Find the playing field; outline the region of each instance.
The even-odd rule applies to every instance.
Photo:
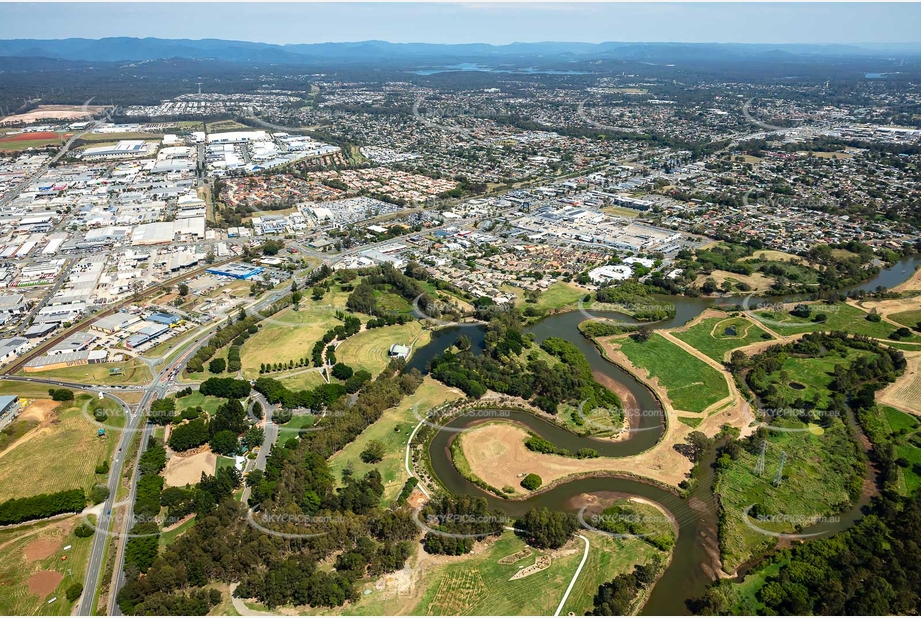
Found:
[[[336,357],[337,361],[347,364],[355,370],[363,369],[368,371],[375,376],[381,372],[389,363],[389,350],[392,344],[400,344],[417,348],[425,345],[430,339],[430,331],[424,331],[420,322],[414,321],[405,324],[389,326],[365,330],[349,338],[340,344],[336,351]]]
[[[712,367],[657,334],[653,334],[646,342],[638,343],[629,337],[617,339],[613,343],[620,343],[620,351],[637,367],[646,371],[650,378],[655,378],[665,388],[673,406],[677,409],[692,412],[702,412],[711,405],[727,397],[729,393],[724,377]]]
[[[687,343],[717,361],[722,363],[728,351],[765,339],[761,336],[767,333],[744,317],[714,317],[702,321],[685,331],[678,331],[671,333],[677,338]]]
[[[331,457],[329,461],[332,472],[337,481],[341,480],[341,472],[346,466],[351,466],[356,477],[361,476],[371,469],[376,469],[381,473],[385,486],[383,500],[385,504],[396,498],[408,477],[404,468],[404,456],[408,436],[424,414],[433,407],[443,402],[463,397],[459,391],[451,389],[427,376],[421,385],[413,395],[403,399],[398,406],[385,410],[381,418],[362,432],[356,439]],[[359,456],[370,440],[379,440],[385,445],[386,453],[382,461],[375,464],[367,464],[361,461]],[[416,405],[418,417],[413,411]]]
[[[98,424],[90,420],[93,408],[102,407],[111,410],[115,407],[109,400],[98,401],[86,394],[69,404],[56,404],[48,400],[37,400],[23,411],[21,419],[34,418],[39,423],[0,454],[0,495],[4,499],[17,498],[78,488],[89,491],[97,482],[104,483],[105,479],[94,474],[94,466],[110,458],[119,438],[117,432],[102,438],[97,435]],[[109,424],[115,423],[115,419],[110,417]]]
[[[93,537],[78,539],[71,530],[82,521],[79,515],[65,520],[17,527],[0,537],[0,579],[3,591],[0,595],[0,612],[4,615],[70,615],[74,604],[65,598],[65,590],[75,582],[83,582]],[[47,602],[56,597],[54,603]],[[63,550],[68,544],[71,549]]]

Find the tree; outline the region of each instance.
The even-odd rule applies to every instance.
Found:
[[[223,373],[226,368],[226,363],[225,359],[221,358],[215,358],[210,361],[208,368],[211,373]]]
[[[521,482],[521,486],[530,491],[536,490],[538,488],[542,485],[542,480],[537,474],[529,473]]]
[[[531,303],[537,303],[542,294],[541,290],[537,289],[530,290],[525,290],[524,295],[526,302]]]
[[[49,394],[53,401],[61,402],[70,401],[74,401],[74,392],[71,390],[62,388],[60,389],[49,389]]]
[[[340,380],[348,380],[354,373],[353,369],[349,366],[343,363],[339,362],[333,366],[332,371],[332,376]]]
[[[239,449],[237,434],[230,430],[223,430],[214,434],[209,443],[212,451],[219,454],[229,456],[234,455]]]
[[[319,285],[315,285],[312,289],[312,298],[314,301],[318,301],[322,300],[326,292],[326,290],[323,286]]]
[[[83,591],[83,584],[79,582],[75,582],[69,586],[66,590],[65,595],[68,601],[71,602],[75,601],[82,595]]]
[[[569,541],[579,526],[575,516],[571,513],[550,511],[545,507],[540,507],[528,511],[523,518],[516,523],[515,528],[520,530],[528,543],[538,548],[557,548]]]
[[[189,291],[189,286],[185,283],[180,283],[178,286],[178,292],[180,296],[184,297],[188,295]]]
[[[271,240],[267,240],[264,244],[262,248],[263,255],[270,256],[277,255],[280,250],[284,247],[284,243],[281,241]]]
[[[386,452],[384,444],[378,440],[370,440],[364,450],[359,454],[362,461],[366,463],[376,463],[382,460]]]
[[[253,426],[245,433],[242,440],[243,444],[252,449],[256,447],[261,446],[264,441],[265,435],[264,429],[257,426]]]
[[[652,334],[652,330],[646,325],[642,325],[637,328],[636,332],[631,335],[631,338],[635,341],[639,343],[643,343],[649,340]]]

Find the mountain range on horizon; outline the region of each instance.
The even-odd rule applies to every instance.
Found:
[[[513,43],[504,45],[476,44],[395,43],[378,40],[300,44],[277,44],[217,39],[181,39],[110,37],[99,39],[72,38],[62,39],[20,39],[0,40],[0,57],[39,58],[72,61],[107,62],[138,62],[172,58],[300,65],[328,61],[367,61],[376,62],[399,61],[436,61],[443,59],[509,60],[530,57],[551,61],[586,60],[594,58],[664,61],[695,59],[742,61],[747,59],[847,57],[921,56],[921,43],[792,44],[697,43],[652,42],[646,43],[611,42],[597,43],[557,42]]]

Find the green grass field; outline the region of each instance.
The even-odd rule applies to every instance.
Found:
[[[616,340],[621,344],[621,350],[634,365],[648,371],[650,377],[658,378],[659,382],[666,388],[669,398],[676,409],[692,412],[702,412],[709,406],[728,396],[729,392],[724,378],[718,371],[657,334],[653,334],[646,342],[638,343],[629,337]]]
[[[828,389],[835,367],[842,364],[848,365],[859,356],[864,355],[871,357],[875,355],[850,349],[846,356],[832,355],[816,358],[810,358],[788,357],[784,362],[780,371],[770,374],[769,379],[776,387],[778,391],[791,406],[798,399],[808,402],[817,402],[818,409],[824,409],[829,402],[831,394]],[[797,384],[806,388],[795,388],[790,384]]]
[[[859,334],[881,339],[888,339],[896,329],[894,325],[884,322],[872,322],[866,319],[868,314],[859,308],[841,303],[815,310],[809,318],[801,318],[791,315],[787,312],[755,311],[751,313],[758,319],[763,319],[768,327],[782,335],[789,335],[808,332],[820,331],[844,331],[854,334]],[[823,323],[810,322],[816,313],[824,313],[827,317],[827,321]],[[921,337],[914,335],[905,341],[921,341]]]
[[[161,533],[159,540],[159,545],[161,549],[169,545],[177,539],[182,534],[195,525],[195,517],[192,518],[171,530]]]
[[[279,430],[277,444],[283,445],[286,440],[293,437],[298,437],[300,429],[304,428],[311,427],[316,423],[317,417],[314,415],[297,415],[292,417],[289,422],[279,426]]]
[[[6,151],[17,152],[23,151],[30,148],[43,148],[47,146],[61,146],[64,142],[60,139],[39,139],[35,140],[0,141],[0,150]]]
[[[428,586],[413,614],[430,615],[552,615],[582,558],[581,541],[576,546],[579,551],[554,561],[548,569],[515,581],[507,581],[522,566],[530,565],[542,552],[532,549],[532,556],[513,564],[498,564],[498,559],[524,549],[525,543],[507,531],[489,550],[480,555],[446,566],[431,574],[427,580]]]
[[[854,443],[842,421],[835,418],[821,436],[808,432],[769,432],[765,459],[765,472],[759,477],[754,471],[758,454],[745,451],[724,470],[720,472],[715,491],[719,496],[724,513],[720,530],[720,544],[724,569],[730,572],[749,558],[773,546],[777,539],[747,526],[743,519],[745,508],[757,503],[763,505],[776,520],[756,522],[758,527],[775,532],[793,532],[795,519],[833,515],[845,509],[850,502],[849,490],[860,490],[864,468],[858,446]],[[780,485],[775,487],[772,482],[780,464],[781,451],[787,453]],[[795,421],[789,425],[803,426]]]
[[[78,538],[69,530],[72,524],[78,524],[80,517],[76,516],[67,521],[16,527],[10,531],[10,539],[3,537],[3,542],[12,541],[0,548],[0,581],[3,591],[0,595],[0,612],[5,615],[68,615],[72,613],[73,603],[66,600],[64,592],[75,581],[83,582],[93,538]],[[59,573],[62,577],[56,589],[48,595],[40,595],[31,591],[28,584],[30,578],[39,571],[51,571]],[[30,561],[26,556],[26,548],[36,540],[53,543],[54,550],[49,556]],[[32,531],[38,531],[34,535],[24,536]],[[55,601],[49,605],[48,601],[56,597]],[[70,550],[62,550],[70,544]],[[67,560],[61,560],[66,554]]]
[[[715,317],[704,320],[685,331],[671,333],[677,338],[687,343],[708,356],[719,362],[723,362],[726,353],[734,349],[763,340],[762,335],[767,333],[744,317]],[[735,329],[735,336],[726,332],[730,328]]]
[[[5,499],[17,498],[77,488],[89,491],[97,482],[104,483],[106,479],[95,476],[94,469],[96,465],[110,458],[120,436],[112,430],[107,437],[100,438],[97,434],[98,424],[91,420],[92,411],[99,406],[111,411],[116,405],[108,400],[98,401],[87,395],[79,396],[72,404],[60,405],[49,413],[45,423],[24,436],[23,440],[0,454],[0,495]],[[110,425],[124,423],[124,418],[113,414],[106,423]],[[30,415],[28,407],[22,416]],[[84,416],[84,406],[88,411]]]
[[[259,332],[248,339],[241,349],[241,358],[244,376],[249,379],[258,378],[261,363],[286,362],[293,359],[310,358],[313,345],[331,328],[342,323],[335,317],[336,307],[344,306],[347,295],[343,293],[335,294],[330,293],[319,303],[306,302],[302,303],[299,311],[294,311],[293,307],[281,311],[262,323]]]
[[[405,324],[389,326],[365,330],[349,338],[340,344],[336,351],[337,361],[347,364],[355,370],[363,369],[368,371],[374,376],[378,375],[389,363],[389,347],[394,344],[401,344],[417,348],[425,345],[430,339],[430,331],[424,331],[420,322],[413,321]]]
[[[912,311],[908,311],[891,314],[887,317],[892,320],[909,328],[915,328],[921,320],[921,310],[914,310]]]
[[[423,383],[412,396],[404,398],[397,407],[386,409],[379,420],[367,428],[352,442],[329,459],[330,468],[337,481],[341,481],[342,470],[349,466],[353,469],[355,476],[361,476],[374,467],[381,473],[385,487],[383,502],[387,504],[396,498],[408,477],[404,467],[405,448],[409,434],[419,421],[413,411],[414,406],[418,406],[417,412],[420,417],[433,407],[443,402],[459,398],[463,396],[427,376]],[[381,462],[374,464],[364,464],[359,456],[369,441],[375,439],[383,442],[387,452]]]
[[[593,599],[600,585],[611,580],[618,574],[632,572],[634,565],[648,563],[653,555],[659,554],[665,560],[668,553],[657,550],[649,544],[640,539],[629,538],[619,539],[591,531],[583,530],[578,532],[589,538],[591,544],[588,559],[560,615],[572,613],[580,617],[593,609]]]
[[[146,364],[136,359],[119,362],[82,365],[32,373],[19,372],[19,375],[49,379],[57,379],[90,385],[135,385],[148,384],[152,379],[152,375]],[[111,369],[121,369],[121,374],[110,374]]]
[[[211,415],[215,414],[219,406],[223,404],[225,400],[217,397],[203,395],[198,391],[194,391],[189,395],[176,400],[176,409],[178,413],[189,407],[196,407],[200,406]]]
[[[327,382],[319,371],[304,371],[302,367],[301,369],[294,372],[303,371],[302,373],[298,373],[289,377],[280,377],[285,375],[283,372],[268,374],[268,376],[277,379],[286,387],[292,390],[310,390]]]

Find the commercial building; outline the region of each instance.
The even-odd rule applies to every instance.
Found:
[[[220,266],[213,267],[206,270],[207,273],[220,276],[225,276],[245,280],[249,279],[261,273],[264,269],[261,267],[233,262]]]
[[[113,146],[103,146],[87,148],[82,151],[81,155],[82,159],[91,160],[129,158],[146,156],[150,153],[151,147],[148,143],[142,140],[121,140]]]

